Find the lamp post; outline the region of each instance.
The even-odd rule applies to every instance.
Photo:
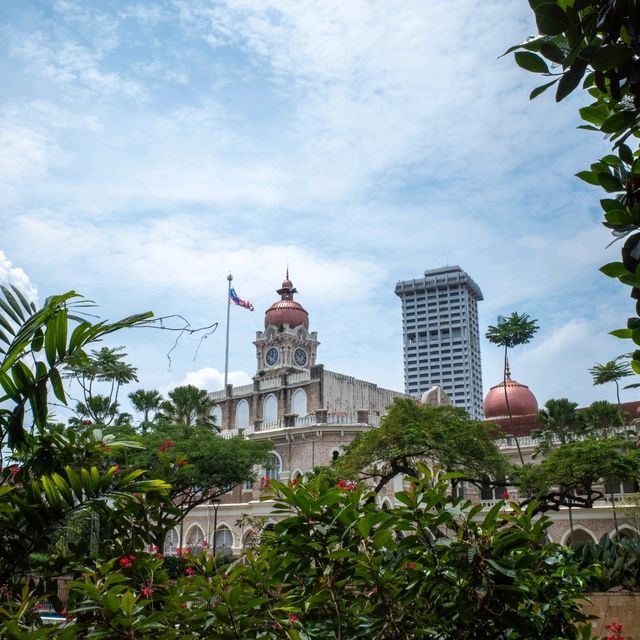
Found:
[[[214,524],[213,543],[212,552],[213,550],[213,556],[217,555],[216,554],[217,538],[217,522],[218,510],[221,503],[221,499],[216,499],[211,501],[214,511]]]

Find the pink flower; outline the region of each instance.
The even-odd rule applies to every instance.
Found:
[[[208,541],[204,538],[200,540],[199,544],[204,548],[208,547],[209,545]]]
[[[155,557],[158,559],[163,559],[164,557],[165,556],[161,553],[156,553]]]
[[[20,471],[20,466],[17,464],[15,464],[8,467],[9,471],[12,476],[16,476]]]
[[[501,498],[504,500],[509,500],[510,496],[509,492],[505,489],[501,495]]]
[[[141,589],[141,594],[146,598],[150,598],[154,591],[155,590],[151,587],[145,587]]]
[[[155,545],[150,545],[149,550],[152,553],[154,553],[158,551],[158,547]]]
[[[414,562],[408,562],[404,564],[404,568],[407,569],[415,569],[416,567],[416,563]]]
[[[261,479],[260,484],[261,488],[267,488],[269,485],[270,481],[269,477],[265,476]]]
[[[176,550],[176,554],[181,555],[183,551],[182,547],[177,547]]]
[[[289,617],[290,622],[293,623],[297,622],[299,619],[297,615],[292,613]]]
[[[86,425],[91,425],[93,424],[91,420],[87,419],[85,420],[83,420],[83,424]]]
[[[192,547],[188,546],[183,549],[183,553],[187,553],[187,554],[191,552],[191,548]]]
[[[127,568],[131,566],[133,561],[128,556],[124,556],[119,559],[119,563],[122,567]]]
[[[341,479],[340,479],[337,484],[337,487],[341,488],[345,488],[347,483],[346,482],[345,480]]]
[[[191,566],[189,566],[185,568],[185,574],[189,576],[191,576],[195,574],[196,572],[194,568]]]

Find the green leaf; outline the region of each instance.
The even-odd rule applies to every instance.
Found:
[[[66,396],[64,388],[60,374],[57,368],[53,367],[49,370],[49,375],[54,393],[54,394],[59,401],[66,405],[67,403]]]
[[[516,64],[525,70],[536,73],[549,73],[549,69],[547,64],[543,58],[532,52],[525,51],[523,52],[516,52],[514,55]]]
[[[23,323],[26,319],[20,304],[16,298],[10,290],[3,286],[0,288],[4,294],[7,301],[11,306],[14,311],[18,314]]]
[[[633,124],[635,120],[635,114],[630,111],[622,110],[624,111],[619,111],[613,114],[604,121],[600,127],[602,132],[612,134],[627,128]]]
[[[558,83],[556,94],[556,101],[559,102],[572,92],[579,84],[584,74],[587,64],[584,60],[577,59],[566,72],[565,71]]]
[[[634,157],[633,153],[630,148],[625,144],[621,144],[618,148],[618,153],[621,160],[626,163],[630,165],[634,163]]]
[[[633,334],[633,330],[629,329],[619,329],[609,332],[609,333],[615,337],[623,339],[629,339],[631,338]]]
[[[581,118],[586,121],[594,124],[599,127],[610,115],[610,109],[604,104],[595,103],[595,104],[581,108],[579,111]]]
[[[569,22],[565,13],[555,2],[544,2],[534,7],[536,22],[540,33],[546,35],[560,35],[570,27]]]
[[[575,174],[578,178],[586,182],[591,185],[600,186],[600,183],[597,176],[594,172],[590,171],[581,171]]]
[[[533,89],[530,94],[529,99],[532,100],[543,93],[547,89],[559,80],[556,78],[550,82],[540,86]]]
[[[606,71],[614,67],[617,67],[631,58],[633,54],[630,48],[623,44],[615,44],[599,47],[591,58],[590,63],[593,68],[598,71]]]
[[[555,63],[562,64],[565,58],[564,52],[556,45],[547,41],[542,43],[540,47],[540,53],[546,58],[551,61]]]
[[[622,184],[619,179],[607,172],[601,172],[596,175],[601,186],[608,192],[617,192],[623,190]]]
[[[640,361],[638,361],[634,359],[630,361],[631,367],[635,373],[640,375]]]

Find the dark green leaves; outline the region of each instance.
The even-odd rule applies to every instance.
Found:
[[[556,2],[536,2],[531,4],[534,10],[536,22],[540,33],[546,35],[557,35],[563,33],[569,26],[569,22],[565,13]]]
[[[521,67],[526,70],[537,73],[548,73],[549,69],[547,63],[539,56],[534,53],[526,51],[521,52],[516,52],[514,55],[516,63]]]

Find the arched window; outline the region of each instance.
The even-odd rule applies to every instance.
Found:
[[[265,400],[263,406],[263,422],[273,422],[277,421],[278,417],[278,402],[276,396],[271,393]]]
[[[179,546],[179,534],[177,530],[173,529],[168,532],[165,539],[163,550],[164,555],[175,555],[177,547]]]
[[[232,555],[233,539],[233,534],[226,526],[220,526],[214,536],[214,545],[212,545],[215,549],[215,553],[218,554],[227,556]]]
[[[574,546],[591,543],[595,543],[598,541],[591,531],[581,526],[577,526],[564,538],[564,545],[569,546]]]
[[[272,453],[266,463],[265,468],[265,476],[271,479],[279,480],[281,469],[281,461],[279,457],[276,453]]]
[[[216,404],[211,411],[211,415],[214,421],[215,426],[217,427],[221,427],[222,425],[222,411],[220,406]]]
[[[307,416],[307,396],[306,392],[302,389],[297,389],[294,393],[292,397],[292,413],[301,416]]]
[[[252,529],[245,534],[243,541],[243,548],[246,550],[252,548],[257,540],[255,532]]]
[[[249,405],[247,400],[241,400],[236,407],[236,411],[235,428],[245,428],[249,426]]]
[[[203,541],[207,542],[206,541],[205,535],[203,530],[197,525],[192,526],[187,533],[185,546],[190,547],[193,552],[197,552],[203,545]]]
[[[618,528],[617,536],[615,531],[611,534],[610,538],[620,540],[628,538],[638,538],[639,534],[634,528],[628,525],[623,525]]]

